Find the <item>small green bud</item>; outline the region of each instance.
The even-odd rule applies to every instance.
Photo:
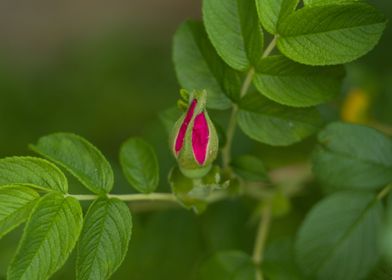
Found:
[[[216,159],[218,152],[218,138],[216,130],[207,112],[206,107],[207,92],[204,90],[202,91],[193,91],[190,95],[188,109],[175,124],[171,134],[170,142],[172,151],[178,162],[179,168],[184,175],[190,178],[200,178],[207,174],[211,168],[211,163]]]

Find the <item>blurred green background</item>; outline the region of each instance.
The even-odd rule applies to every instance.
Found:
[[[179,90],[171,59],[171,38],[179,24],[186,18],[200,18],[200,1],[166,0],[127,1],[123,0],[63,0],[55,1],[1,0],[0,8],[0,157],[31,154],[27,147],[41,136],[52,132],[67,131],[83,135],[101,149],[111,162],[116,174],[115,193],[134,192],[126,183],[119,169],[117,157],[120,144],[131,136],[142,136],[156,148],[161,166],[161,180],[160,191],[170,191],[166,179],[169,168],[174,164],[168,149],[166,132],[159,120],[158,113],[175,104]],[[215,204],[200,216],[179,208],[167,208],[157,211],[148,211],[142,205],[133,211],[134,229],[128,255],[113,279],[149,280],[154,279],[192,279],[201,261],[215,251],[237,249],[251,253],[256,223],[252,218],[254,201],[234,200]],[[364,58],[347,66],[348,74],[341,97],[320,109],[328,120],[342,117],[348,121],[371,123],[390,134],[392,122],[392,28],[389,24],[380,44]],[[312,183],[293,201],[290,213],[274,221],[267,248],[266,265],[274,272],[274,261],[285,265],[293,276],[296,269],[292,259],[291,241],[304,214],[321,195],[320,188]],[[252,142],[238,132],[235,139],[235,154],[251,153],[261,156],[269,168],[305,160],[311,152],[314,138],[288,148],[273,148]],[[21,232],[21,228],[0,240],[0,278],[4,278],[7,266],[16,248]],[[73,256],[53,279],[74,279]],[[372,0],[373,4],[392,19],[392,0]],[[70,190],[75,193],[85,192],[73,179]],[[215,113],[215,117],[224,124],[227,112]],[[289,276],[280,279],[295,279]]]

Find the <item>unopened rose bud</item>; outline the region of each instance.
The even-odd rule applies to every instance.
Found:
[[[202,177],[208,173],[211,167],[211,163],[216,159],[218,151],[218,139],[216,130],[206,111],[206,104],[207,92],[205,91],[195,91],[191,93],[189,100],[189,105],[187,110],[174,125],[171,136],[172,151],[177,160],[180,169],[183,174],[190,178],[198,178]]]

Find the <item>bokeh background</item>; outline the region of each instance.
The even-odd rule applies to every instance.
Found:
[[[118,151],[121,143],[131,136],[142,136],[156,148],[161,166],[161,182],[159,191],[170,191],[166,179],[168,171],[174,163],[168,149],[166,131],[159,118],[161,112],[175,104],[179,89],[171,59],[171,47],[172,37],[178,25],[187,18],[200,18],[200,1],[168,0],[56,0],[0,0],[0,157],[15,155],[31,155],[26,144],[33,143],[41,136],[52,132],[65,131],[80,134],[95,144],[110,160],[116,174],[115,192],[124,193],[133,192],[122,177],[118,164]],[[151,280],[156,279],[192,279],[201,261],[215,251],[237,249],[251,253],[256,222],[253,218],[254,202],[245,200],[234,200],[214,204],[200,217],[186,210],[163,206],[157,211],[148,205],[133,205],[134,229],[128,255],[113,279]],[[392,28],[390,23],[379,45],[365,57],[347,66],[348,73],[341,95],[333,102],[320,108],[327,121],[342,118],[347,121],[371,124],[391,135],[392,117]],[[321,189],[311,181],[292,203],[290,212],[274,221],[267,248],[266,263],[271,262],[269,269],[274,270],[273,259],[284,263],[290,275],[295,275],[296,267],[292,258],[292,239],[306,211],[321,195]],[[304,161],[311,152],[314,137],[288,148],[273,148],[252,142],[238,132],[235,139],[235,154],[252,153],[260,156],[269,168]],[[5,279],[7,266],[15,251],[22,229],[19,229],[0,240],[0,279]],[[53,279],[74,279],[74,254],[65,266],[55,275]],[[374,0],[370,1],[392,20],[392,0]],[[83,188],[71,179],[71,192],[84,193]],[[227,112],[216,113],[216,118],[224,125]]]

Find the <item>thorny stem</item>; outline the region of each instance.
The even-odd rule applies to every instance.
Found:
[[[236,128],[236,119],[238,111],[238,106],[234,103],[229,120],[226,137],[228,141],[222,150],[222,154],[223,168],[226,169],[228,168],[231,160],[231,150],[234,136]],[[248,72],[242,85],[240,92],[240,98],[246,95],[252,82],[255,71],[254,67],[251,67]],[[262,58],[267,57],[272,51],[275,48],[276,44],[277,37],[275,36],[263,53]]]
[[[263,254],[265,245],[269,230],[271,219],[271,206],[269,202],[264,208],[261,214],[261,216],[256,235],[254,246],[252,259],[256,267],[256,280],[263,280],[263,276],[262,271],[260,267],[263,259]]]

